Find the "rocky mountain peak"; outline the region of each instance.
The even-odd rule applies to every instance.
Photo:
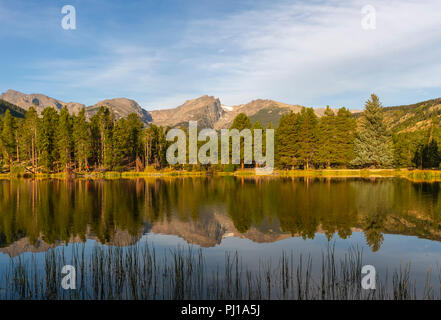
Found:
[[[204,96],[191,100],[189,100],[176,108],[154,111],[150,111],[153,118],[153,122],[158,125],[174,127],[187,126],[189,121],[198,121],[198,126],[201,128],[213,128],[216,122],[224,115],[225,111],[222,107],[219,99],[212,96],[204,95]]]
[[[0,99],[4,100],[17,106],[25,110],[27,110],[33,106],[40,114],[46,107],[52,107],[57,110],[59,110],[65,106],[68,108],[69,112],[74,114],[78,113],[81,109],[85,107],[83,104],[72,102],[67,103],[57,99],[52,98],[42,94],[26,94],[15,90],[9,89],[4,93],[0,95]]]
[[[153,120],[149,112],[145,110],[135,101],[131,99],[125,98],[114,98],[112,99],[107,99],[100,101],[94,105],[87,108],[86,110],[89,117],[93,116],[99,109],[102,106],[106,107],[115,114],[116,118],[122,118],[127,117],[130,113],[134,113],[138,115],[143,122],[147,124]]]

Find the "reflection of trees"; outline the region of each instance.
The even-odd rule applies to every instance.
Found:
[[[440,201],[439,184],[414,184],[405,180],[376,179],[372,181],[348,179],[335,179],[331,182],[318,179],[244,179],[243,183],[234,177],[219,178],[150,179],[102,181],[60,181],[6,180],[0,181],[0,246],[5,246],[25,236],[35,243],[41,236],[50,244],[60,240],[67,242],[75,236],[83,240],[88,236],[95,236],[100,242],[110,242],[121,229],[136,237],[147,225],[162,221],[196,221],[198,228],[212,228],[210,222],[214,214],[225,213],[239,232],[244,233],[253,228],[263,233],[271,229],[275,232],[284,232],[312,239],[318,231],[323,232],[330,240],[336,233],[342,238],[350,237],[353,227],[363,227],[367,242],[375,251],[382,245],[384,232],[401,233],[409,230],[404,223],[391,225],[387,216],[398,216],[405,221],[412,221],[419,236],[427,236],[428,230],[439,228]],[[217,230],[207,230],[208,234],[222,237]]]
[[[435,224],[439,223],[440,219],[441,208],[441,204],[439,200],[440,194],[440,183],[413,183],[412,185],[414,190],[413,194],[418,195],[417,201],[420,202],[424,201],[425,211],[433,220]]]
[[[430,141],[426,144],[418,146],[413,159],[413,163],[420,169],[431,168],[439,168],[440,158],[438,145],[435,139],[430,139]]]
[[[253,180],[244,182],[239,188],[234,181],[228,185],[226,190],[227,192],[226,196],[227,204],[227,211],[236,228],[240,233],[244,233],[250,229],[252,225],[258,226],[262,221],[264,217],[264,208],[265,198],[261,187]]]
[[[365,237],[368,245],[371,246],[373,252],[378,251],[384,240],[383,231],[385,219],[385,215],[377,212],[377,213],[365,216],[362,223]]]
[[[367,244],[371,247],[374,252],[378,250],[382,244],[384,239],[383,235],[387,214],[397,214],[401,209],[397,207],[397,196],[399,197],[400,191],[399,186],[403,180],[377,179],[371,179],[368,183],[357,181],[353,182],[354,187],[357,200],[356,203],[360,218],[360,225],[363,230]]]
[[[67,242],[73,237],[79,237],[84,240],[87,233],[97,236],[100,241],[105,242],[109,241],[118,229],[127,231],[132,235],[137,235],[144,221],[140,213],[140,202],[136,195],[135,184],[120,185],[121,181],[77,181],[73,182],[59,181],[36,181],[27,180],[4,182],[0,186],[3,192],[7,183],[15,191],[6,194],[2,192],[3,196],[0,200],[2,211],[0,218],[0,233],[5,237],[8,244],[17,240],[17,235],[28,236],[32,244],[42,235],[46,243],[54,243],[59,240]],[[33,188],[32,184],[37,184],[37,196],[32,196]]]

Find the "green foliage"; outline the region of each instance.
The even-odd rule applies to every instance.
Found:
[[[403,168],[407,168],[414,167],[415,155],[421,144],[423,144],[426,139],[426,134],[421,131],[419,132],[408,132],[396,134],[393,136],[394,152],[394,163],[395,167]]]
[[[66,107],[65,107],[60,110],[57,132],[57,149],[59,157],[59,162],[61,166],[67,169],[70,165],[74,142],[73,144],[73,120],[68,111]]]
[[[318,119],[312,108],[302,108],[299,113],[288,112],[284,114],[275,109],[267,108],[266,113],[277,112],[277,117],[259,120],[260,115],[249,117],[243,113],[238,114],[230,128],[240,131],[247,129],[263,129],[270,119],[278,123],[275,132],[275,164],[280,169],[345,167],[353,165],[361,167],[403,167],[438,168],[441,160],[438,146],[441,141],[441,128],[439,122],[441,100],[435,100],[411,106],[386,108],[388,116],[384,117],[384,111],[378,98],[373,94],[366,104],[366,108],[357,126],[356,117],[343,107],[336,112],[327,107],[323,116]],[[88,120],[84,108],[76,115],[70,115],[67,108],[62,108],[59,113],[53,108],[46,108],[39,118],[35,108],[30,108],[21,119],[14,116],[13,109],[8,105],[0,119],[0,160],[2,164],[9,165],[9,172],[16,163],[31,172],[51,172],[72,169],[82,171],[92,169],[99,171],[135,169],[139,172],[146,168],[185,170],[233,171],[237,165],[177,165],[170,167],[166,160],[166,151],[171,142],[166,141],[166,132],[171,128],[164,128],[151,124],[147,128],[136,114],[130,114],[127,118],[116,120],[115,115],[106,107],[97,107],[95,115]],[[402,123],[408,123],[409,116],[413,122],[422,118],[420,126],[403,129]],[[244,167],[244,139],[241,137],[240,156],[242,167]],[[266,154],[265,141],[265,131],[263,131],[263,153]],[[398,114],[402,117],[400,121],[395,121]],[[272,128],[272,122],[268,122],[268,128]],[[204,142],[198,141],[198,149]],[[186,132],[188,142],[188,130],[183,128]]]
[[[363,167],[387,167],[393,165],[393,146],[391,137],[390,137],[383,119],[383,108],[377,96],[372,94],[370,99],[366,102],[360,129],[356,137],[355,144],[355,150],[356,158],[351,162],[355,165]]]
[[[251,121],[246,114],[242,113],[239,113],[235,118],[232,123],[230,127],[230,131],[232,129],[236,129],[240,132],[245,129],[250,129],[252,128]],[[244,139],[242,136],[240,139],[240,155],[241,167],[244,168],[245,151],[244,150]]]
[[[336,125],[336,118],[334,113],[328,105],[323,116],[320,118],[317,131],[317,135],[316,162],[329,168],[331,164],[336,162],[336,157],[337,155],[336,150],[338,145],[337,142],[337,133],[338,129]]]
[[[20,143],[23,156],[24,159],[30,159],[33,168],[34,170],[36,166],[37,150],[37,143],[38,135],[37,137],[39,121],[37,112],[34,107],[30,107],[26,113],[24,122],[22,128],[20,138]]]
[[[232,164],[228,164],[224,165],[224,172],[230,173],[235,171],[236,167],[236,165]]]
[[[335,157],[334,159],[336,164],[340,166],[345,166],[349,164],[353,160],[355,156],[354,149],[355,138],[357,127],[356,120],[352,116],[351,112],[347,109],[343,107],[338,110],[336,119],[335,146]]]
[[[111,169],[113,165],[113,130],[115,122],[114,115],[110,112],[108,108],[101,106],[96,114],[92,117],[91,122],[93,145],[94,155],[94,159],[97,164],[102,168]]]
[[[270,124],[274,124],[276,126],[278,125],[281,117],[285,114],[289,113],[286,108],[282,108],[275,106],[274,107],[270,107],[264,108],[260,110],[256,113],[249,117],[251,122],[259,122],[262,126],[266,127]]]
[[[75,118],[74,116],[73,125],[73,133],[74,151],[75,157],[78,163],[79,169],[81,171],[88,168],[88,160],[92,155],[92,133],[89,125],[86,120],[85,114],[85,110],[83,108]]]
[[[441,98],[421,102],[416,104],[403,106],[389,107],[384,108],[385,113],[388,119],[388,125],[390,129],[397,133],[405,130],[412,129],[412,131],[420,131],[413,129],[417,129],[420,122],[428,120],[432,118],[439,118],[441,115]]]
[[[243,113],[239,113],[235,118],[232,123],[230,127],[230,129],[236,129],[240,131],[241,131],[244,129],[251,129],[251,122],[249,118]]]
[[[144,131],[143,139],[144,149],[144,155],[146,166],[153,164],[157,169],[165,165],[166,165],[166,151],[167,145],[166,136],[163,128],[152,124]]]
[[[57,151],[57,136],[56,136],[58,124],[58,115],[57,111],[53,108],[45,108],[42,113],[42,117],[38,130],[38,147],[40,163],[45,171],[49,172],[53,170],[55,165],[55,162],[58,156]]]
[[[416,166],[422,169],[425,168],[439,168],[440,160],[438,145],[435,140],[431,140],[429,143],[423,146],[419,146],[415,154],[413,163],[414,162]]]
[[[313,162],[317,146],[317,129],[318,119],[314,112],[313,108],[302,108],[299,118],[299,136],[297,153],[297,157],[298,161],[302,164],[305,169],[309,169]]]
[[[15,124],[15,121],[11,114],[9,110],[6,110],[4,118],[2,122],[2,129],[0,137],[1,142],[2,146],[2,151],[4,152],[5,158],[9,160],[9,165],[12,166],[13,159],[16,148]]]
[[[15,105],[1,99],[0,100],[0,115],[4,115],[6,113],[7,109],[13,117],[20,118],[24,118],[26,111],[23,109]]]
[[[297,156],[298,144],[300,125],[300,120],[298,114],[291,112],[289,114],[283,115],[280,119],[278,128],[276,129],[275,136],[276,160],[277,165],[282,168],[286,168],[293,167],[297,165]]]
[[[14,177],[22,177],[26,175],[26,170],[24,166],[19,164],[17,165],[13,165],[10,170],[10,175]]]

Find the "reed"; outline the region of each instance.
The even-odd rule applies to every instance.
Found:
[[[424,289],[419,296],[415,281],[411,281],[411,271],[410,264],[403,264],[393,272],[390,282],[387,276],[384,280],[377,279],[377,290],[364,290],[361,286],[361,269],[363,265],[363,251],[357,248],[352,248],[341,258],[337,260],[334,247],[330,246],[322,254],[320,261],[316,261],[310,256],[296,255],[292,252],[282,252],[279,260],[261,259],[257,266],[245,264],[238,252],[226,252],[223,264],[208,268],[207,263],[202,250],[195,250],[191,247],[178,247],[159,255],[153,245],[147,242],[128,247],[96,246],[88,253],[83,244],[73,244],[69,256],[66,247],[52,249],[45,253],[41,260],[34,253],[28,258],[19,257],[11,259],[9,265],[3,269],[0,279],[0,299],[91,299],[95,300],[108,299],[176,300],[189,299],[235,299],[330,300],[355,300],[374,299],[378,300],[439,299],[441,295],[441,285],[439,290],[433,289],[432,270],[428,270]],[[73,265],[76,270],[76,290],[64,290],[60,284],[64,275],[60,272],[65,264]],[[441,284],[441,270],[437,270],[439,282]]]

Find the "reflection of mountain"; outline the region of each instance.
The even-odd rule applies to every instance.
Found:
[[[365,180],[361,179],[284,179],[280,178],[238,179],[231,177],[210,178],[111,180],[113,181],[0,180],[0,244],[1,252],[13,255],[28,251],[44,251],[51,247],[64,243],[94,239],[100,243],[122,246],[133,244],[146,232],[176,235],[191,243],[206,247],[217,246],[224,238],[231,237],[245,238],[258,243],[272,242],[291,237],[313,238],[318,233],[324,233],[329,239],[336,234],[345,239],[355,231],[361,231],[365,234],[366,242],[374,250],[378,250],[384,240],[383,233],[410,235],[441,242],[441,205],[439,189],[436,185],[412,183],[406,180],[392,179]]]
[[[431,220],[426,218],[418,212],[409,212],[409,214],[405,216],[393,216],[391,215],[387,217],[383,227],[383,232],[387,234],[399,234],[404,235],[415,236],[426,239],[430,240],[441,241],[441,223],[435,223]]]
[[[195,221],[191,219],[184,221],[178,219],[166,220],[155,223],[151,230],[154,233],[173,235],[179,236],[189,243],[198,245],[202,247],[212,247],[221,243],[223,238],[232,237],[245,238],[260,243],[269,242],[273,242],[291,237],[290,234],[282,232],[279,230],[275,231],[271,230],[267,232],[263,232],[255,227],[252,227],[244,233],[240,233],[236,228],[232,220],[224,214],[217,213],[213,213],[210,219],[202,219]]]
[[[26,252],[33,252],[35,253],[48,251],[48,250],[62,245],[65,243],[59,240],[52,243],[47,243],[42,235],[35,241],[31,241],[28,237],[24,237],[14,242],[8,246],[0,248],[0,252],[9,255],[10,257],[14,257]],[[109,241],[102,242],[102,241],[92,234],[87,235],[87,239],[94,240],[106,245],[119,246],[129,246],[134,244],[139,241],[143,234],[147,232],[151,227],[147,225],[145,230],[139,232],[139,234],[135,235],[130,234],[127,230],[116,230]],[[77,243],[84,242],[79,236],[70,238],[68,243]]]
[[[14,242],[8,246],[3,248],[0,248],[0,252],[9,255],[10,257],[14,257],[26,252],[43,252],[47,251],[52,248],[62,245],[63,243],[60,241],[54,244],[49,244],[40,238],[36,241],[32,243],[26,236]]]

